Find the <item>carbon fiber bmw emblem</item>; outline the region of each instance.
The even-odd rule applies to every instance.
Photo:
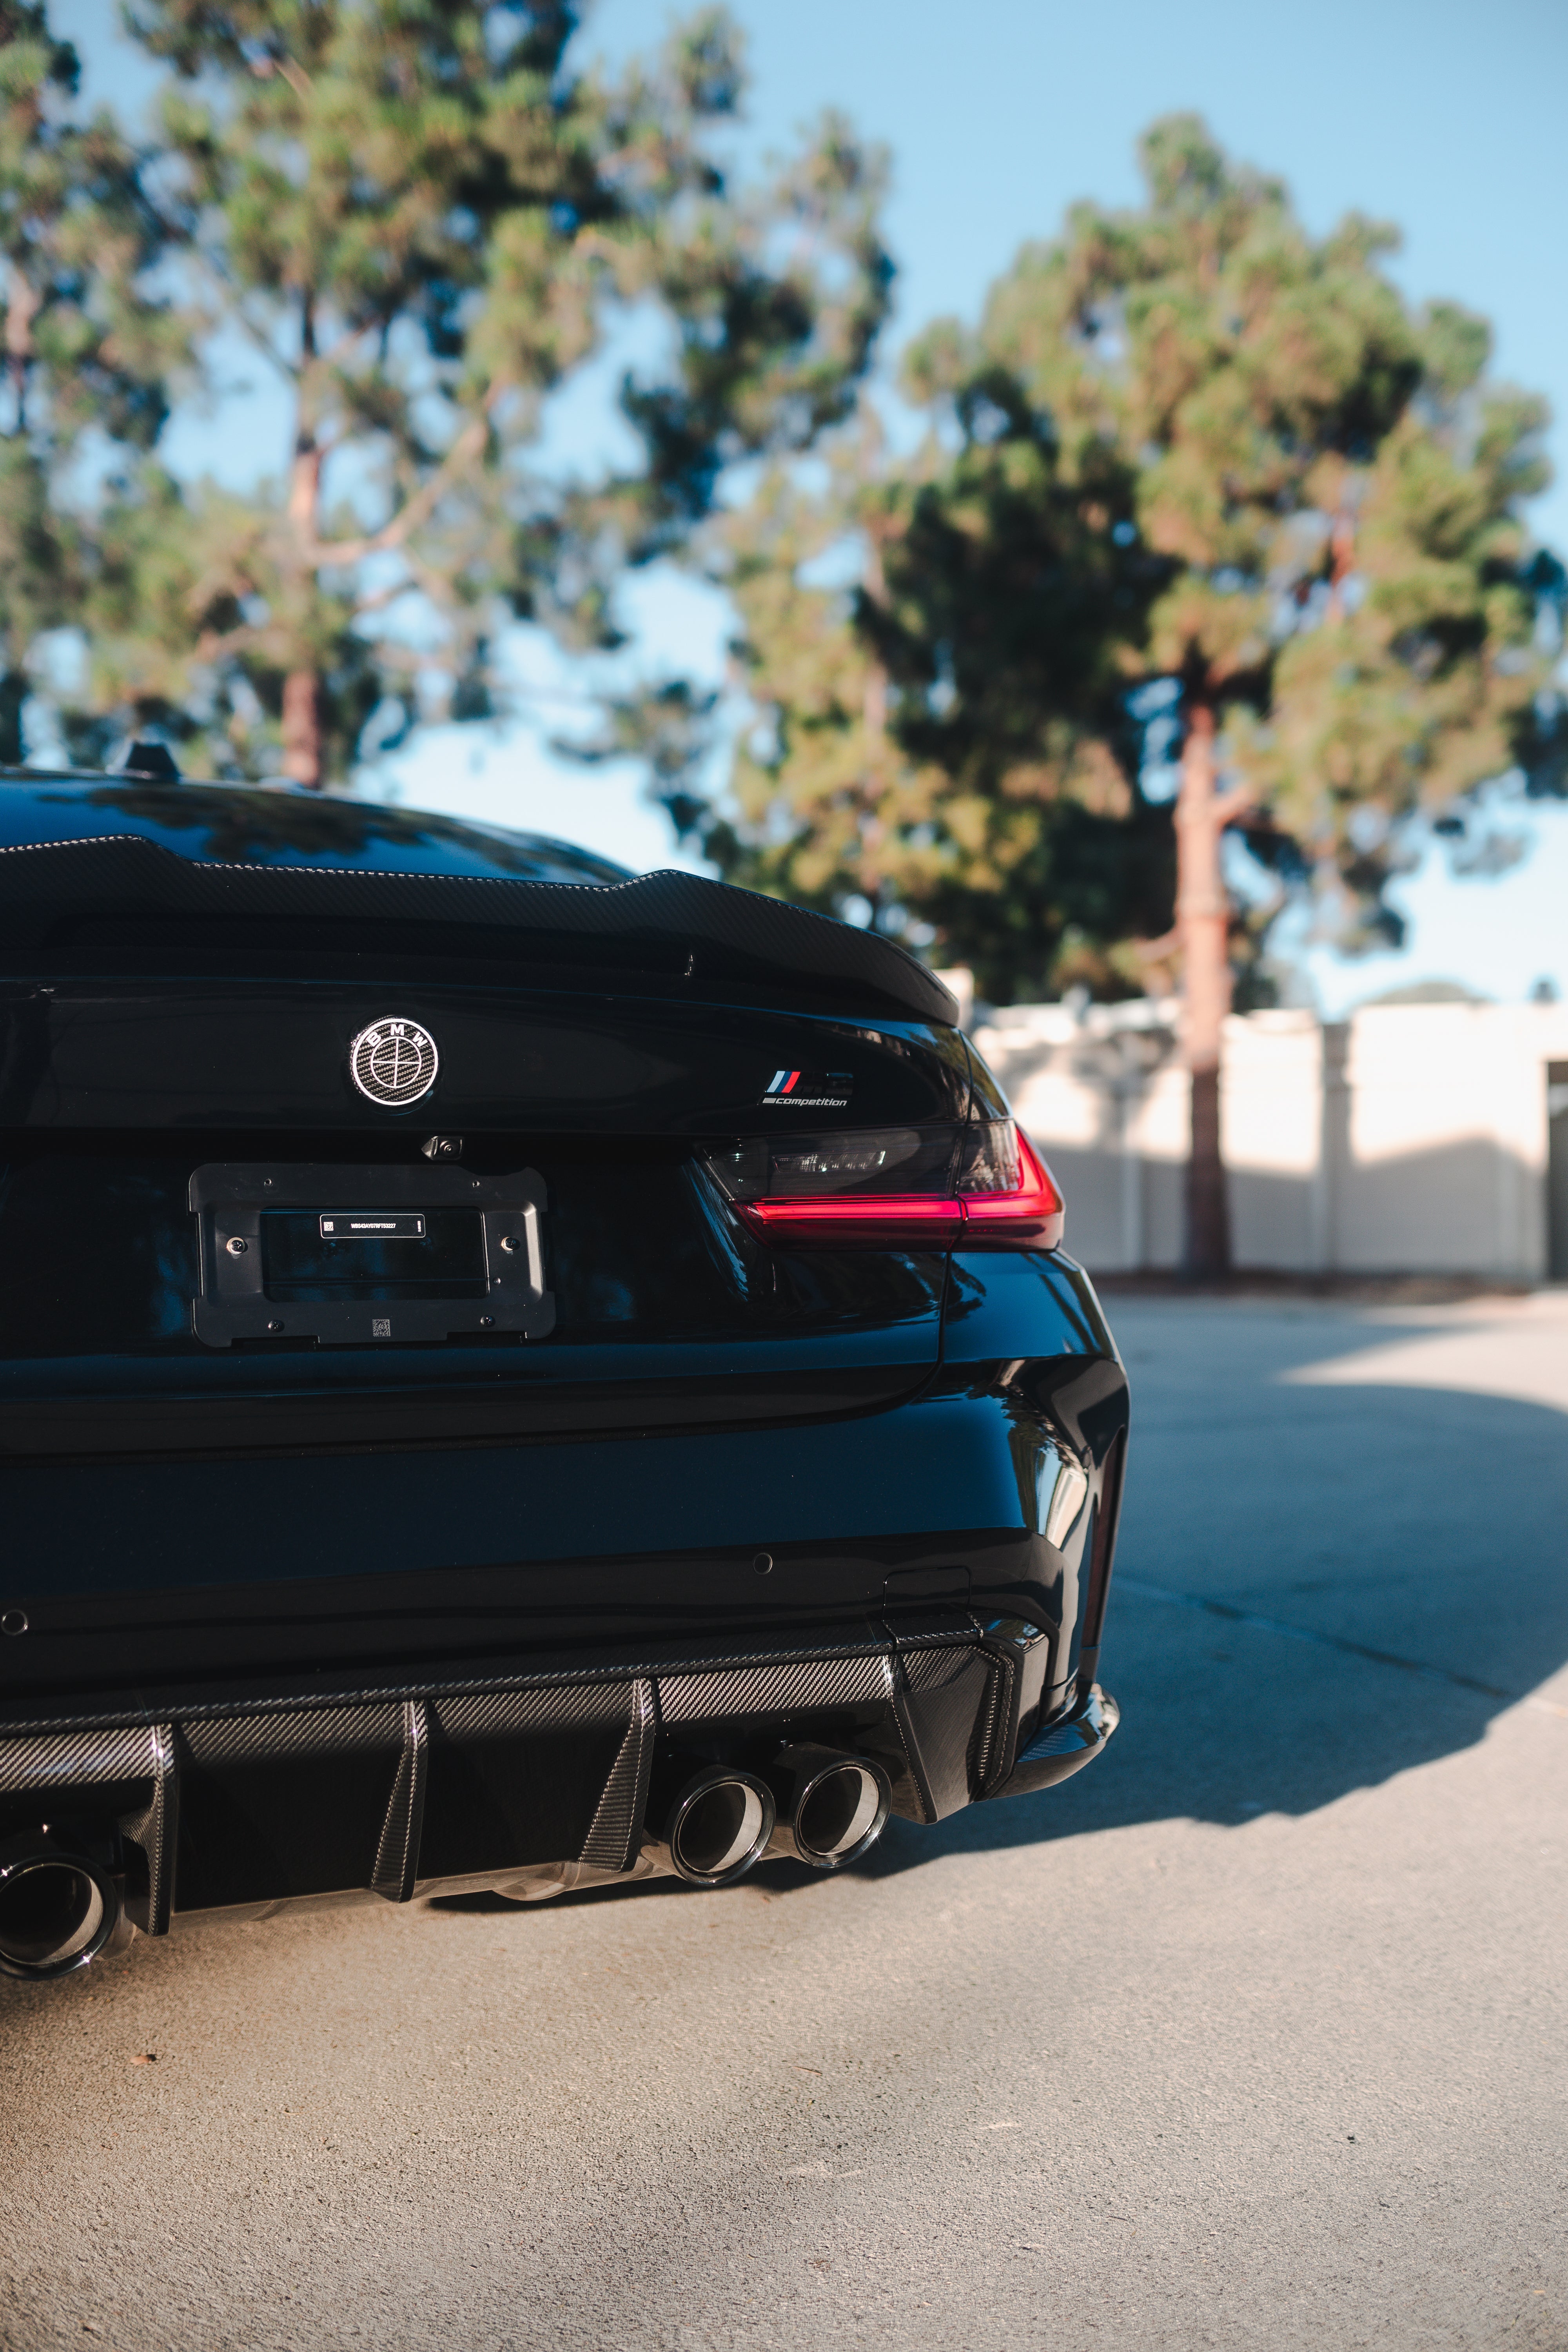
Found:
[[[417,1102],[430,1092],[437,1074],[439,1057],[434,1038],[420,1024],[407,1019],[388,1017],[369,1025],[353,1038],[349,1055],[350,1070],[355,1087],[365,1097],[382,1107],[401,1108]]]

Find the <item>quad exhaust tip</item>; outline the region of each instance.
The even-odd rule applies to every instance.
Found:
[[[670,1809],[665,1826],[664,1841],[671,1867],[690,1884],[711,1889],[730,1885],[748,1872],[768,1846],[775,1827],[775,1800],[767,1784],[755,1774],[728,1767],[716,1767],[697,1774],[682,1788]]]
[[[889,1817],[891,1790],[885,1771],[871,1759],[804,1743],[781,1751],[769,1775],[777,1803],[777,1823],[769,1851],[773,1855],[788,1855],[821,1871],[841,1869],[860,1857],[879,1837]]]
[[[873,1760],[808,1743],[783,1748],[763,1776],[732,1766],[710,1766],[699,1771],[680,1787],[665,1816],[658,1858],[690,1885],[714,1889],[732,1884],[764,1858],[792,1858],[819,1871],[839,1870],[861,1856],[880,1835],[889,1814],[890,1790],[886,1772]]]
[[[121,1900],[115,1881],[98,1862],[52,1838],[46,1830],[0,1844],[0,1973],[32,1981],[55,1979],[88,1965],[107,1945],[121,1922]]]

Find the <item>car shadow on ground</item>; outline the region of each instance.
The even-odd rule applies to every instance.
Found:
[[[1054,1792],[973,1807],[928,1831],[900,1825],[863,1866],[886,1872],[943,1852],[994,1850],[1174,1816],[1237,1824],[1267,1811],[1302,1814],[1479,1741],[1491,1720],[1568,1661],[1568,1416],[1553,1406],[1464,1390],[1357,1382],[1354,1355],[1438,1328],[1313,1310],[1289,1316],[1123,1302],[1116,1320],[1134,1387],[1134,1431],[1126,1507],[1100,1673],[1122,1705],[1122,1724],[1103,1759]],[[1343,1369],[1331,1385],[1312,1384],[1310,1368],[1337,1360]]]
[[[1169,1817],[1238,1824],[1267,1811],[1302,1814],[1479,1741],[1491,1719],[1568,1661],[1568,1415],[1552,1406],[1457,1389],[1355,1383],[1354,1355],[1405,1338],[1440,1335],[1441,1323],[1319,1309],[1255,1312],[1226,1304],[1120,1301],[1116,1320],[1134,1387],[1134,1436],[1123,1525],[1100,1672],[1122,1705],[1122,1726],[1101,1759],[1056,1790],[971,1807],[931,1829],[895,1821],[858,1872],[886,1876],[954,1853],[1000,1850]],[[663,1879],[556,1898],[550,1907],[675,1892]],[[818,1874],[780,1863],[753,1883],[778,1895],[822,1883]],[[446,1907],[521,1909],[500,1897],[458,1896]],[[1345,1366],[1333,1384],[1312,1385],[1310,1369],[1334,1360]]]

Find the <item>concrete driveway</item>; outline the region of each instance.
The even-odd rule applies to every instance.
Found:
[[[0,2338],[6,2346],[548,2347],[1568,2347],[1568,1297],[1415,1311],[1211,1302],[1112,1301],[1134,1383],[1135,1441],[1125,1534],[1104,1663],[1125,1720],[1105,1760],[1056,1793],[973,1811],[929,1834],[895,1824],[868,1868],[829,1882],[773,1869],[720,1896],[659,1889],[521,1908],[485,1899],[180,1931],[51,1992],[0,1989]]]

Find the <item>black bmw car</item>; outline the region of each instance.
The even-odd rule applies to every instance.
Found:
[[[0,777],[0,1970],[49,1979],[185,1914],[485,1888],[531,1897],[664,1873],[715,1888],[776,1855],[835,1871],[867,1851],[891,1812],[919,1823],[1061,1780],[1100,1752],[1118,1717],[1096,1680],[1128,1426],[1125,1377],[1088,1278],[1061,1249],[1062,1202],[934,975],[888,940],[683,872],[634,877],[562,843],[286,790],[185,783],[143,757],[140,773]]]

